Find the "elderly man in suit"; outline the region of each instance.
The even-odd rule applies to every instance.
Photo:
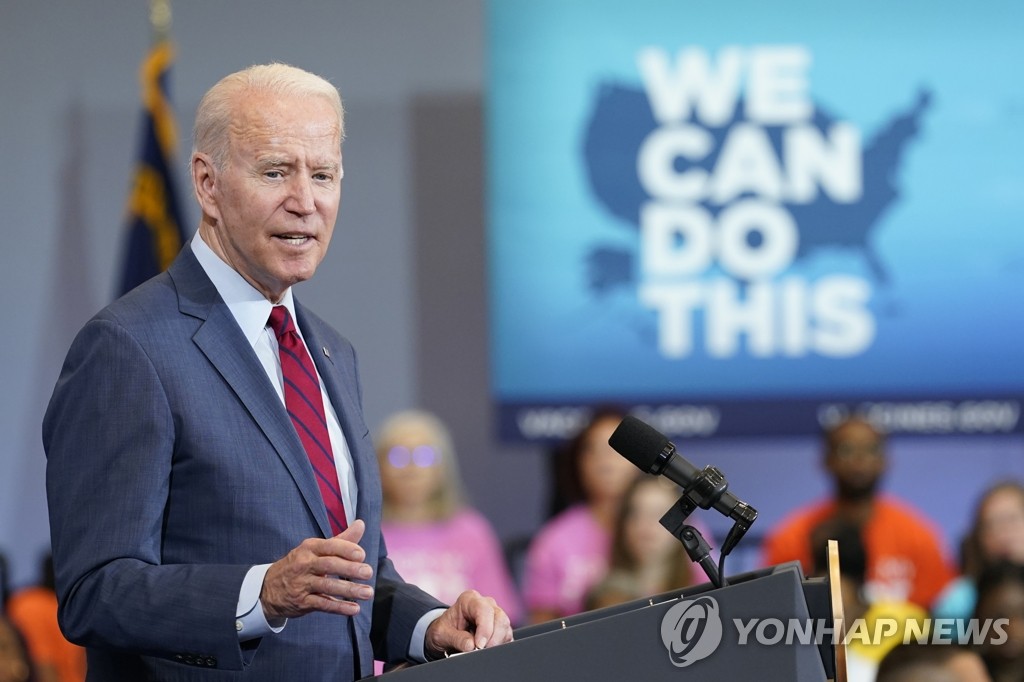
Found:
[[[71,347],[43,422],[48,500],[62,629],[70,639],[88,647],[89,680],[350,680],[372,673],[373,659],[422,661],[453,652],[493,646],[512,639],[507,616],[491,599],[467,591],[449,608],[401,579],[390,562],[380,530],[381,494],[375,455],[363,417],[354,351],[349,342],[292,297],[292,285],[312,277],[328,247],[339,207],[342,171],[343,110],[337,90],[322,78],[293,67],[275,64],[252,67],[224,78],[205,95],[197,113],[191,166],[194,190],[203,215],[197,234],[168,270],[107,307],[86,324]]]

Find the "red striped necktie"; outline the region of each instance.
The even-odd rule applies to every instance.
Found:
[[[347,528],[346,514],[339,484],[337,470],[329,436],[319,381],[313,363],[286,306],[273,306],[269,322],[277,337],[284,384],[285,404],[289,415],[310,460],[334,533],[338,534]]]

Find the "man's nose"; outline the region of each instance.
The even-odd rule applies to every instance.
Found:
[[[315,211],[315,201],[311,179],[300,174],[296,174],[291,180],[289,187],[289,195],[285,207],[289,211],[299,215],[309,215]]]

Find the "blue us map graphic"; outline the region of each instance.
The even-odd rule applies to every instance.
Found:
[[[799,243],[794,262],[798,262],[824,247],[853,250],[863,258],[876,282],[884,285],[889,280],[886,268],[872,247],[870,238],[886,212],[900,198],[899,171],[909,143],[919,134],[923,118],[932,104],[933,93],[922,88],[905,110],[897,112],[866,141],[863,151],[863,195],[856,203],[838,203],[822,192],[810,204],[783,203],[799,228]],[[638,153],[644,140],[658,127],[648,97],[640,87],[607,83],[600,86],[592,112],[585,129],[582,152],[586,175],[591,189],[601,206],[620,220],[624,229],[639,231],[641,207],[652,199],[642,186],[636,170]],[[636,250],[599,244],[589,249],[586,266],[588,287],[593,296],[600,296],[617,287],[634,285],[638,279]],[[714,139],[714,151],[705,158],[686,166],[712,172],[729,131],[748,119],[741,99],[733,118],[722,127],[703,127]],[[817,102],[810,124],[823,133],[838,119]],[[782,153],[783,126],[763,126],[777,155]],[[703,200],[700,205],[712,215],[716,215],[724,208]],[[692,112],[687,122],[701,126],[700,122]],[[685,171],[679,159],[677,171]]]

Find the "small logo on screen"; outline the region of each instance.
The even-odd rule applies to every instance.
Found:
[[[662,641],[668,652],[671,662],[678,667],[686,667],[711,655],[718,647],[722,639],[723,629],[717,601],[713,597],[703,596],[698,598],[679,602],[667,611],[662,621],[661,630]]]

